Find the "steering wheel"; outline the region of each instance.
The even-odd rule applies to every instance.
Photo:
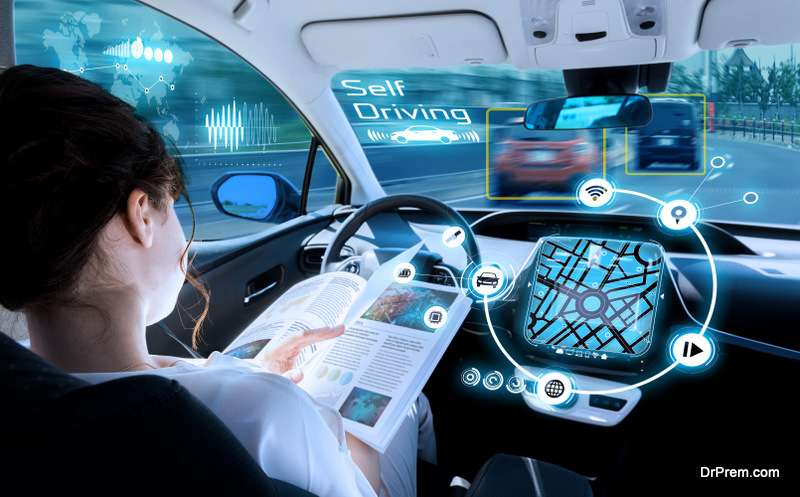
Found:
[[[465,238],[462,246],[466,252],[468,259],[476,264],[480,264],[480,255],[473,231],[463,217],[455,210],[443,203],[432,198],[416,195],[395,195],[385,197],[366,203],[350,215],[339,228],[326,249],[322,261],[321,272],[331,272],[339,270],[343,262],[340,255],[346,241],[355,234],[362,224],[371,218],[381,213],[392,211],[402,208],[415,208],[427,213],[435,215],[448,226],[457,226],[464,230]],[[374,251],[368,251],[361,255],[349,258],[350,261],[357,260],[357,265],[363,277],[368,277],[380,263]]]

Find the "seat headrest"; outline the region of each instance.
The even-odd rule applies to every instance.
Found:
[[[6,335],[0,333],[0,392],[0,397],[6,400],[0,404],[0,433],[26,419],[45,406],[71,392],[87,385],[87,383],[68,374],[50,364]]]

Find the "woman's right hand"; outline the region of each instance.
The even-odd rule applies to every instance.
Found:
[[[340,336],[344,331],[344,324],[333,327],[329,327],[312,330],[307,330],[291,335],[279,340],[271,340],[265,348],[265,353],[262,359],[262,365],[271,372],[285,376],[298,384],[303,377],[302,371],[294,369],[297,357],[302,349],[312,344]]]

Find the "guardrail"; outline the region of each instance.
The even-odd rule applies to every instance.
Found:
[[[742,119],[713,118],[713,124],[709,122],[709,131],[725,135],[738,136],[767,140],[779,141],[789,143],[795,143],[796,140],[800,141],[800,125],[787,122],[766,120]]]

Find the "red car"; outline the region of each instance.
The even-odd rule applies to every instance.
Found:
[[[492,159],[494,186],[491,197],[523,197],[536,190],[572,192],[578,180],[590,174],[601,165],[601,150],[593,140],[588,130],[529,130],[520,124],[510,126]]]

